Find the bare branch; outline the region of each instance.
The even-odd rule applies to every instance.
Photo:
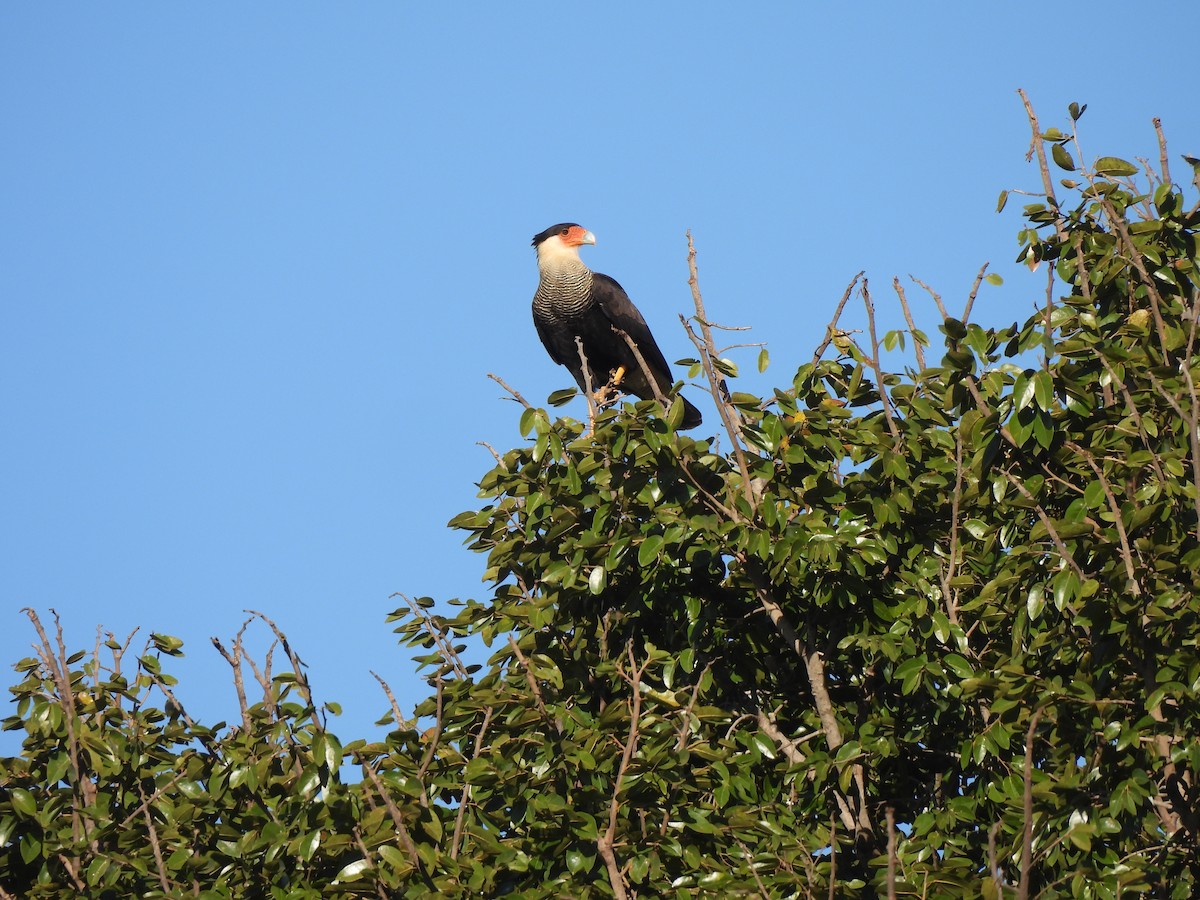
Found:
[[[370,761],[363,759],[361,763],[364,771],[382,800],[386,809],[394,824],[398,838],[406,854],[414,866],[419,866],[420,862],[416,847],[406,826],[401,811],[382,782]]]
[[[712,334],[712,327],[708,320],[699,286],[695,247],[690,229],[687,233],[688,251],[689,283],[697,315],[696,320],[700,327],[703,338],[698,337],[681,314],[680,318],[689,336],[699,353],[714,402],[731,442],[734,454],[741,475],[743,492],[750,509],[754,510],[758,505],[741,436],[741,418],[731,401],[731,396],[724,378],[716,373],[713,361],[717,356]]]
[[[531,406],[521,394],[510,386],[500,377],[492,373],[487,373],[487,377],[491,379],[497,383],[512,396],[510,397],[526,408],[531,408]]]
[[[504,467],[504,463],[502,458],[498,452],[489,442],[480,440],[476,442],[477,445],[482,446],[488,450],[495,460],[498,466]]]
[[[914,343],[914,349],[919,369],[923,371],[927,368],[923,345],[917,337],[917,329],[904,289],[901,284],[898,277],[893,277],[893,287],[898,296],[904,316]]]
[[[1032,137],[1030,149],[1026,156],[1028,162],[1036,152],[1046,197],[1057,206],[1053,182],[1046,158],[1038,120],[1030,102],[1023,89],[1018,88],[1017,92],[1020,96],[1032,129]]]
[[[640,350],[629,334],[613,325],[612,331],[624,340],[633,354],[644,376],[650,385],[657,401],[664,406],[664,411],[668,404],[653,373],[646,362]]]
[[[251,728],[251,724],[241,665],[241,631],[234,642],[234,653],[227,651],[219,639],[215,637],[211,637],[212,644],[231,666],[234,678],[234,684],[237,695],[242,718],[242,727],[248,732]],[[244,624],[242,630],[246,629]]]
[[[403,728],[407,727],[407,720],[402,713],[398,703],[390,686],[382,677],[372,670],[370,670],[370,674],[374,677],[381,686],[390,704],[393,715],[397,728]]]
[[[165,861],[163,857],[156,827],[151,814],[149,805],[140,781],[137,781],[137,787],[139,796],[142,801],[141,805],[152,851],[155,861],[160,884],[164,892],[169,894],[171,890],[171,884],[167,876]]]
[[[1167,184],[1172,183],[1169,169],[1167,147],[1165,137],[1162,128],[1161,119],[1155,116],[1152,121],[1157,137],[1159,149],[1160,167],[1162,183]]]
[[[574,339],[581,364],[581,372],[584,378],[586,399],[588,407],[590,430],[594,432],[595,428],[595,420],[597,412],[597,401],[595,395],[595,387],[592,381],[591,371],[581,337],[577,335]]]
[[[982,266],[977,274],[960,320],[964,323],[968,322],[979,290],[990,262],[985,262]]]
[[[900,441],[900,433],[893,414],[892,404],[885,382],[885,376],[879,359],[880,355],[880,346],[877,335],[875,311],[869,292],[868,280],[864,279],[861,289],[861,293],[866,309],[868,320],[868,329],[872,347],[872,356],[867,361],[875,374],[877,391],[881,402],[886,422],[894,440]]]
[[[856,274],[852,280],[847,286],[835,310],[833,317],[826,328],[825,337],[814,353],[812,363],[816,365],[833,339],[837,332],[837,323],[846,304],[860,278],[864,276],[865,270]]]
[[[1038,722],[1043,710],[1040,706],[1032,715],[1027,731],[1024,761],[1023,816],[1024,823],[1020,867],[1020,880],[1017,886],[1017,900],[1028,900],[1030,887],[1030,874],[1032,869],[1033,803],[1032,781],[1034,736]]]
[[[630,685],[631,697],[629,701],[630,713],[630,726],[615,779],[609,806],[608,824],[606,830],[597,839],[598,852],[605,863],[610,884],[617,900],[627,900],[628,894],[614,848],[622,784],[638,744],[641,706],[641,678],[649,661],[638,667],[630,641],[625,648],[629,663],[629,673],[621,672],[622,676]]]
[[[1075,572],[1081,581],[1087,580],[1087,576],[1071,554],[1044,508],[1028,490],[1021,479],[1017,478],[1005,469],[1003,473],[1011,485],[1027,500],[1032,504],[1035,513],[1043,525],[1058,551],[1060,556]]]
[[[545,705],[540,685],[534,675],[527,659],[512,635],[509,635],[509,644],[515,655],[524,673],[527,682],[539,711],[546,722],[557,730],[557,725],[549,713]]]
[[[951,318],[942,300],[941,296],[923,281],[910,274],[909,276],[911,280],[922,288],[930,295],[938,309],[943,320]]]

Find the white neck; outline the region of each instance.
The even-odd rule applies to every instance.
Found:
[[[559,235],[552,235],[536,247],[539,272],[550,274],[563,271],[577,270],[581,268],[586,268],[579,255],[579,246],[571,246],[564,243]]]

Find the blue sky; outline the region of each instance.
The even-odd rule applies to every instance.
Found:
[[[1003,326],[1041,302],[1044,281],[1014,266],[1020,203],[994,214],[1001,188],[1039,189],[1037,170],[1023,162],[1030,135],[1015,89],[1025,87],[1046,126],[1064,124],[1069,101],[1085,102],[1084,155],[1156,156],[1150,117],[1162,116],[1173,156],[1200,153],[1194,79],[1172,37],[1196,32],[1200,6],[1159,4],[1158,22],[1122,3],[1091,3],[1086,18],[1050,6],[1032,14],[1004,4],[458,4],[265,2],[250,4],[4,4],[0,18],[0,418],[0,663],[26,657],[33,634],[20,608],[58,609],[71,647],[91,646],[98,624],[122,637],[135,627],[183,637],[187,658],[171,665],[190,713],[209,722],[237,717],[229,670],[207,639],[234,635],[249,607],[274,617],[306,661],[318,696],[345,706],[333,729],[344,739],[374,734],[370,725],[388,706],[368,670],[386,677],[407,710],[427,689],[383,618],[399,603],[388,595],[483,596],[482,564],[443,523],[477,503],[475,484],[492,462],[479,440],[503,449],[519,442],[518,410],[485,375],[494,371],[537,403],[571,379],[539,346],[528,309],[537,276],[529,237],[555,221],[578,220],[598,236],[585,261],[620,280],[648,318],[669,360],[690,354],[676,313],[689,311],[684,231],[694,231],[709,314],[770,344],[772,369],[740,385],[753,391],[784,383],[815,346],[847,282],[866,268],[885,324],[900,322],[887,290],[893,276],[923,278],[959,310],[979,266],[989,260],[1006,284],[984,289],[974,320]],[[15,752],[13,735],[0,735],[0,752]]]

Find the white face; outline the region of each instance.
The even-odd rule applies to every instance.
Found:
[[[561,234],[552,235],[537,246],[538,264],[541,269],[552,269],[567,266],[582,265],[579,255],[579,247],[584,244],[595,244],[595,239],[591,232],[576,228],[564,238]]]

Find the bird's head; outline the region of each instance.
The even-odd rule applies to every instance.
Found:
[[[559,261],[579,260],[579,247],[586,244],[596,244],[595,238],[592,233],[576,223],[562,223],[550,227],[534,236],[532,243],[538,254],[539,267]]]

